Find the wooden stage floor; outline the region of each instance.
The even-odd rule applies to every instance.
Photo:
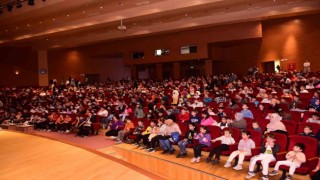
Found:
[[[95,137],[100,141],[109,141],[107,146],[101,148],[96,145],[88,147],[89,144],[78,144],[77,141],[71,141],[71,139],[61,140],[59,136],[54,137],[49,133],[36,134],[32,135],[9,131],[0,131],[0,180],[41,179],[55,180],[66,179],[72,179],[83,180],[92,179],[96,180],[105,179],[118,179],[116,180],[128,179],[132,180],[157,179],[197,180],[228,179],[232,180],[237,179],[244,179],[248,169],[248,161],[244,165],[244,170],[240,171],[236,171],[230,168],[222,167],[228,158],[222,155],[220,165],[213,165],[203,162],[208,152],[203,152],[204,157],[202,158],[200,163],[192,164],[190,162],[192,155],[192,149],[188,149],[188,157],[178,159],[173,155],[162,155],[160,150],[153,153],[149,153],[134,146],[129,144],[123,144],[113,145],[112,140],[107,140],[102,137]],[[310,179],[309,176],[294,175],[294,180],[305,180]],[[258,173],[252,180],[261,179],[261,173]],[[271,180],[278,180],[280,175],[268,178]],[[175,147],[176,151],[179,148]]]
[[[119,160],[104,154],[94,153],[85,149],[74,146],[64,143],[32,135],[8,131],[0,131],[0,179],[3,180],[43,180],[78,179],[76,180],[89,179],[101,180],[104,179],[129,179],[134,180],[157,179],[164,179],[158,176]]]

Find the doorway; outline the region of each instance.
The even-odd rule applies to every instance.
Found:
[[[275,62],[274,61],[271,61],[267,62],[263,62],[264,73],[275,73]]]

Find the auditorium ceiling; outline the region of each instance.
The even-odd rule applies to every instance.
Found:
[[[37,49],[58,48],[64,48],[80,46],[102,42],[168,32],[176,32],[181,30],[243,22],[256,21],[265,21],[270,19],[309,14],[320,13],[320,0],[35,0],[35,6],[29,6],[25,1],[20,9],[14,6],[11,12],[8,12],[7,7],[3,7],[0,12],[0,46],[32,46]],[[0,6],[15,1],[13,0],[0,0]],[[122,28],[118,28],[121,24],[121,19],[123,24]]]

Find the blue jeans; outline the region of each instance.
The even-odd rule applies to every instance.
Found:
[[[187,141],[180,141],[178,144],[179,147],[181,151],[181,154],[185,154],[186,152],[186,146],[190,143]]]
[[[159,142],[162,148],[167,151],[168,150],[173,150],[173,148],[169,140],[161,140],[160,138]]]

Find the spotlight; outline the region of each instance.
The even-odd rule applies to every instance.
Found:
[[[11,12],[13,8],[13,5],[9,4],[8,3],[7,8],[8,12]]]
[[[16,6],[16,8],[21,8],[22,6],[21,2],[20,4],[19,2]]]
[[[28,5],[32,6],[35,5],[34,0],[28,0]]]

